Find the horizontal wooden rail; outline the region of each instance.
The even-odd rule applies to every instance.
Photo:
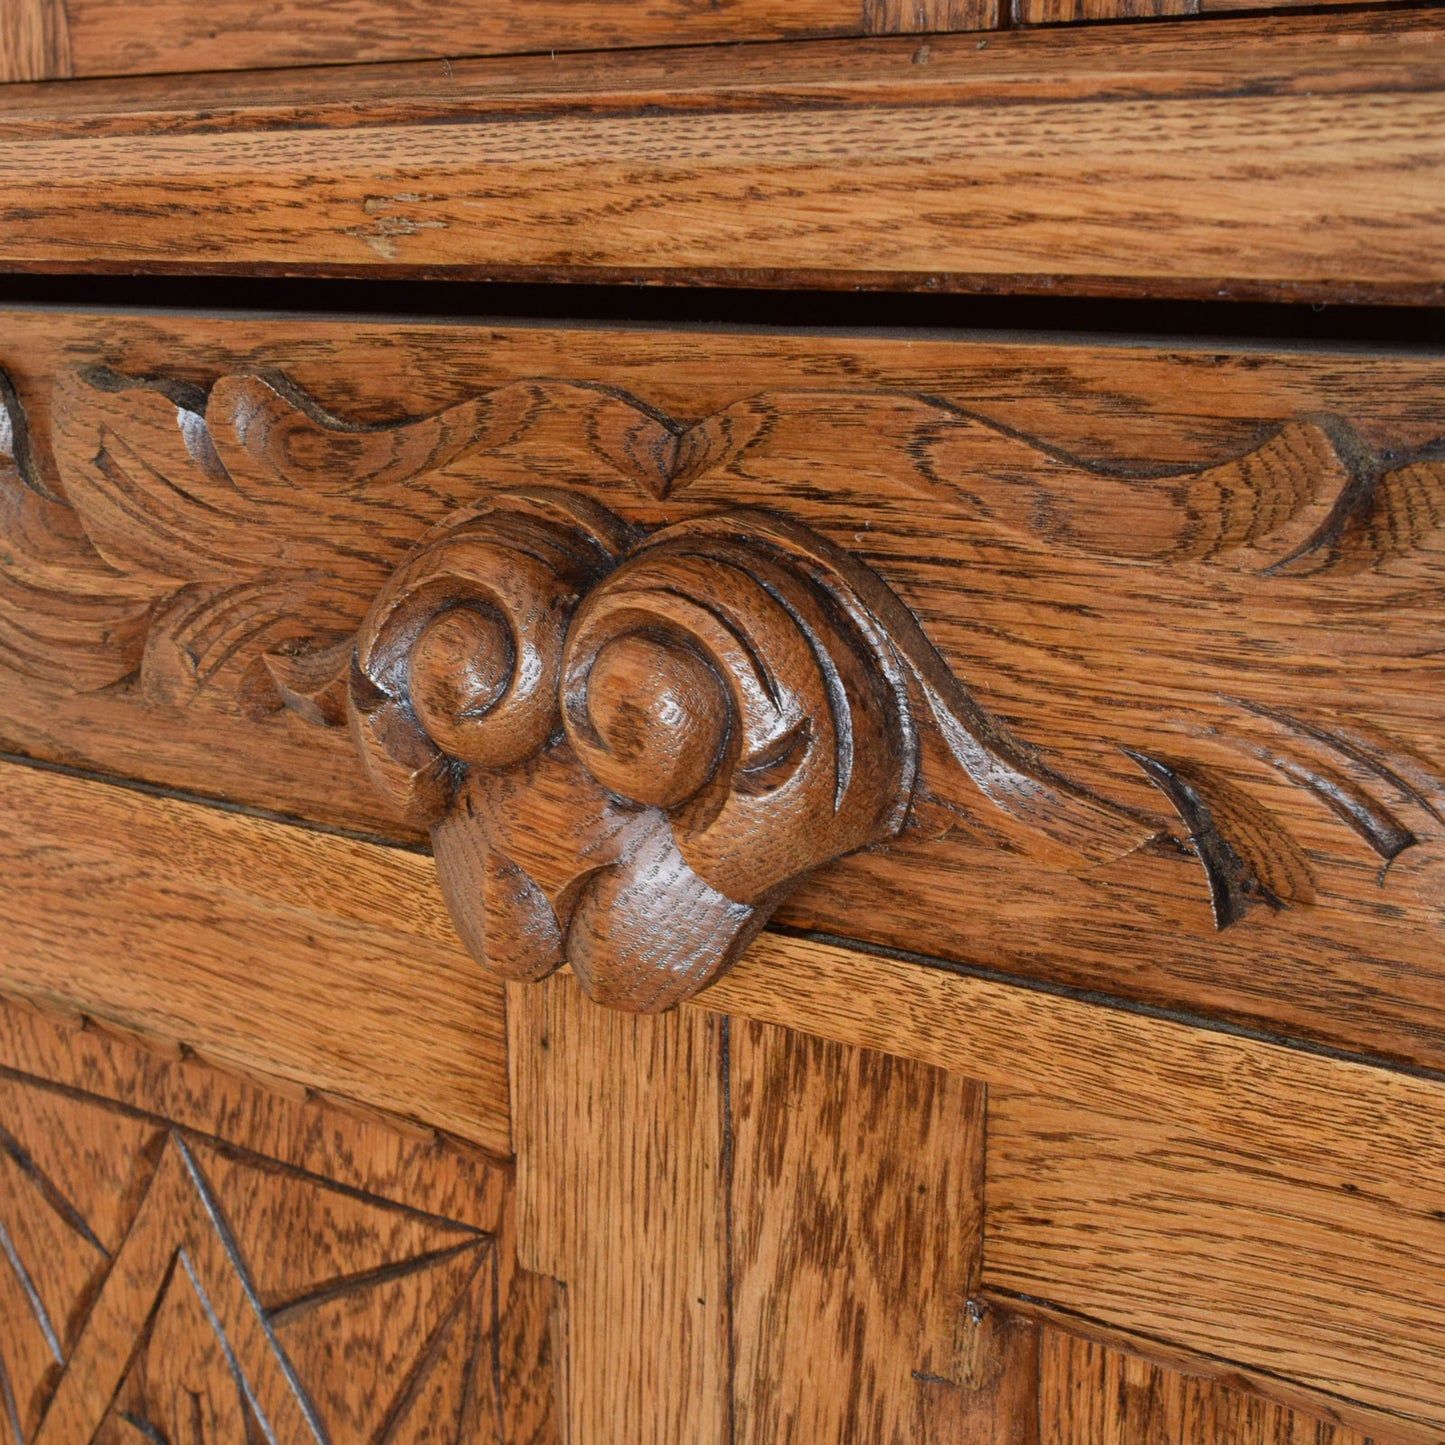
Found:
[[[181,81],[162,105],[114,82],[31,88],[0,99],[0,268],[76,270],[263,270],[289,274],[550,277],[823,286],[834,285],[1435,302],[1445,286],[1441,196],[1445,194],[1445,47],[1432,17],[1388,14],[1340,21],[1226,19],[1203,27],[1110,29],[1104,45],[1043,33],[872,42],[845,53],[823,42],[751,53],[693,51],[472,65],[448,78],[431,66],[360,78],[347,74]],[[106,225],[96,230],[96,196],[105,196]]]

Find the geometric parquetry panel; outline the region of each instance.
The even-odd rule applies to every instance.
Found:
[[[360,1192],[113,1105],[0,1075],[0,1435],[26,1445],[407,1445],[500,1440],[507,1436],[496,1383],[496,1249],[492,1235]]]

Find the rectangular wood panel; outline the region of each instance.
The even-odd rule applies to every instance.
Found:
[[[65,0],[9,0],[0,11],[0,83],[67,79],[73,72],[68,15]]]
[[[984,1283],[1010,1302],[1048,1300],[1081,1316],[1085,1328],[1114,1328],[1222,1361],[1266,1390],[1285,1381],[1308,1387],[1317,1408],[1357,1425],[1374,1418],[1383,1437],[1430,1441],[1445,1422],[1445,1400],[1436,1363],[1445,1347],[1437,1298],[1445,1276],[1445,1224],[1437,1208],[1445,1182],[1445,1084],[1084,1002],[878,958],[864,961],[819,944],[765,938],[707,997],[709,1005],[964,1071],[990,1084]]]
[[[779,57],[584,58],[528,68],[525,113],[517,113],[517,75],[509,63],[494,94],[409,71],[383,93],[323,78],[315,91],[351,124],[344,134],[270,117],[247,103],[278,88],[272,76],[176,89],[160,126],[109,125],[115,85],[102,86],[94,116],[82,88],[58,102],[66,118],[50,130],[24,121],[27,96],[10,100],[27,138],[0,142],[0,265],[71,270],[266,269],[361,276],[409,266],[433,275],[571,277],[1102,292],[1431,302],[1441,296],[1441,60],[1434,21],[1407,14],[1338,22],[1226,21],[1202,30],[1145,26],[1090,48],[1023,31],[988,41],[877,42],[851,56],[820,46]],[[103,183],[111,215],[103,249],[95,246],[91,199]]]
[[[205,1057],[370,1104],[456,1133],[504,1155],[510,1150],[502,992],[461,950],[437,896],[430,861],[402,852],[14,766],[0,766],[0,844],[8,880],[0,904],[7,944],[0,954],[0,986],[10,993],[67,1003],[148,1035],[185,1044]]]
[[[384,1430],[395,1440],[435,1439],[434,1427],[450,1423],[469,1442],[556,1440],[548,1318],[553,1282],[519,1274],[511,1254],[511,1168],[464,1147],[305,1099],[279,1096],[190,1060],[164,1060],[91,1028],[66,1028],[28,1008],[0,1003],[0,1389],[18,1439],[61,1444],[169,1439],[357,1440]],[[39,1078],[15,1070],[16,1064],[45,1067]]]

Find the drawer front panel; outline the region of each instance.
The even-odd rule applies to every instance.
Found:
[[[1359,355],[374,324],[12,314],[2,358],[14,379],[0,736],[11,750],[398,839],[422,839],[372,789],[347,730],[295,700],[295,673],[347,646],[388,570],[448,511],[501,490],[547,483],[596,500],[645,530],[751,506],[782,515],[843,549],[918,618],[926,650],[973,702],[976,728],[1000,727],[1066,781],[1032,812],[988,802],[943,752],[924,766],[894,845],[822,867],[783,904],[780,921],[1436,1065],[1445,1055],[1438,1001],[1440,960],[1439,413],[1445,370],[1434,360]],[[828,825],[806,824],[814,863],[828,857]],[[1096,830],[1089,798],[1114,811]]]

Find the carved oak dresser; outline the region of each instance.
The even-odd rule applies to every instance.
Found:
[[[1445,20],[1430,6],[1231,0],[3,0],[0,84],[0,1441],[5,1445],[1436,1445],[1445,1439],[1445,209]]]

